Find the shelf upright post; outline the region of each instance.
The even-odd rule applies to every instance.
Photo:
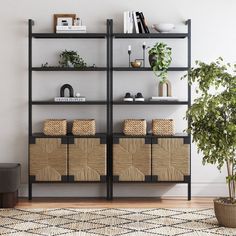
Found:
[[[187,23],[188,31],[188,47],[187,51],[188,55],[187,54],[188,62],[188,75],[189,75],[191,68],[191,19],[188,19],[186,23]],[[191,134],[189,138],[190,140],[190,151],[189,156],[190,154],[190,167],[189,165],[190,170],[190,174],[188,184],[188,200],[191,200]],[[188,108],[192,107],[191,106],[191,87],[188,83]],[[190,126],[190,120],[188,120],[188,126]]]
[[[32,183],[30,179],[30,153],[29,151],[30,141],[32,134],[32,26],[34,25],[34,21],[31,19],[29,19],[28,22],[28,130],[28,172],[28,197],[30,201],[32,198]]]
[[[112,91],[113,87],[112,82],[113,78],[112,77],[112,55],[113,57],[112,50],[113,52],[112,37],[113,23],[112,19],[108,19],[107,22],[107,200],[112,200],[113,196],[113,160],[112,162],[113,156],[113,147],[112,149],[113,137],[112,135],[113,131],[113,109],[112,105],[113,95]]]

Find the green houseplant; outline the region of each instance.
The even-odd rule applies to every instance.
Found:
[[[166,44],[162,42],[157,42],[149,51],[149,62],[152,69],[156,77],[161,79],[161,82],[165,82],[167,78],[167,71],[172,60],[171,54],[172,54],[171,48]]]
[[[191,70],[189,74],[189,83],[191,84],[195,82],[198,86],[196,91],[199,95],[187,112],[186,118],[190,121],[188,132],[192,134],[193,140],[197,144],[198,150],[203,153],[203,164],[209,163],[212,164],[216,164],[220,171],[224,165],[227,169],[227,174],[226,181],[228,185],[229,195],[227,198],[216,199],[214,202],[216,217],[221,225],[229,227],[236,227],[236,78],[235,71],[236,65],[232,66],[224,63],[221,57],[214,62],[207,64],[203,62],[196,61],[196,67]]]
[[[71,67],[80,68],[84,68],[86,67],[86,63],[84,61],[76,51],[69,51],[65,50],[60,54],[60,58],[59,65],[62,67]]]

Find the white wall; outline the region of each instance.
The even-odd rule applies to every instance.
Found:
[[[189,18],[192,19],[192,61],[199,60],[210,61],[220,56],[231,62],[235,62],[235,52],[236,32],[235,28],[236,16],[235,12],[236,6],[236,0],[201,0],[197,1],[191,0],[166,1],[154,0],[145,1],[141,0],[121,0],[117,1],[105,0],[96,1],[82,0],[59,0],[55,1],[43,0],[38,1],[26,0],[8,0],[1,3],[0,12],[0,27],[1,31],[0,44],[0,71],[2,100],[0,121],[1,127],[0,138],[1,162],[20,162],[22,166],[22,182],[21,195],[27,195],[27,131],[28,127],[27,116],[27,18],[33,18],[36,23],[34,30],[40,32],[50,32],[52,28],[52,14],[57,13],[77,13],[83,18],[89,32],[105,32],[105,19],[113,17],[115,32],[122,32],[122,13],[126,10],[140,10],[144,12],[149,25],[162,21],[180,23]],[[62,73],[34,73],[34,98],[50,98],[56,94],[60,85],[67,81],[88,97],[93,98],[104,98],[105,72],[87,73]],[[45,41],[39,40],[34,42],[34,64],[39,65],[47,61],[51,64],[55,63],[58,52],[64,49],[77,49],[89,64],[105,65],[105,45],[103,41],[78,41],[74,40],[68,41]],[[193,196],[214,196],[227,194],[224,174],[220,174],[216,168],[211,166],[202,167],[201,158],[193,145],[192,156],[192,168]],[[114,76],[114,82],[117,88],[114,92],[115,97],[121,96],[127,91],[136,92],[141,91],[147,97],[155,93],[153,76],[151,72],[140,73],[116,72]],[[73,109],[68,107],[64,109],[39,107],[34,109],[35,113],[34,120],[35,130],[40,130],[42,120],[49,117],[65,117],[69,119],[77,117],[84,117],[88,114],[96,118],[98,122],[98,129],[103,131],[105,115],[105,109],[94,107]],[[165,108],[153,107],[152,112],[147,111],[146,108],[138,107],[129,108],[125,107],[114,109],[117,123],[114,128],[119,129],[119,123],[121,119],[133,116],[145,118],[149,120],[154,117],[174,117],[177,123],[176,127],[177,131],[182,131],[185,124],[182,120],[183,112],[182,108],[174,107]],[[100,196],[105,194],[105,189],[99,185],[78,185],[35,185],[34,196]],[[182,195],[186,195],[186,185],[138,185],[134,184],[128,188],[123,184],[115,187],[114,193],[121,196]],[[128,44],[132,44],[136,51],[135,57],[140,57],[139,50],[142,40],[115,43],[115,65],[126,65],[127,61],[126,49]],[[173,65],[184,65],[186,52],[184,41],[178,42],[166,41],[173,46],[174,56]],[[185,96],[179,88],[183,86],[179,81],[174,89],[174,93],[178,96]],[[170,79],[177,81],[182,73],[170,73]],[[152,46],[155,41],[145,41]]]

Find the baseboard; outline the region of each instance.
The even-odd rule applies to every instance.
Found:
[[[106,195],[106,191],[105,184],[33,184],[33,196],[36,197],[103,197]],[[163,196],[167,197],[180,196],[187,196],[187,184],[114,184],[114,196],[119,197],[145,197],[149,196],[158,197]],[[225,183],[192,183],[192,197],[210,197],[227,196],[227,187]],[[20,188],[19,195],[22,197],[28,197],[28,184],[22,184]]]

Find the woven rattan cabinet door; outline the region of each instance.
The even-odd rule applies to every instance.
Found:
[[[36,138],[34,144],[30,144],[30,175],[35,177],[35,181],[62,181],[63,176],[67,176],[67,144],[62,144],[62,143],[60,138]]]
[[[106,175],[106,144],[102,143],[100,138],[74,138],[73,144],[69,144],[69,173],[70,177],[73,176],[73,181],[102,181]]]
[[[151,144],[144,138],[119,138],[118,143],[114,141],[113,148],[113,169],[114,181],[149,181],[151,174]]]
[[[152,175],[157,177],[156,179],[159,181],[184,181],[186,176],[190,176],[190,144],[186,143],[184,138],[154,138],[152,146]]]

